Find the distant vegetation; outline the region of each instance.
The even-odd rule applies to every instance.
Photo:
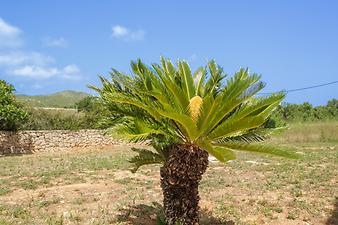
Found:
[[[7,83],[3,80],[0,80],[0,130],[15,130],[19,128],[21,124],[23,124],[27,118],[27,114],[23,109],[21,105],[17,102],[13,93],[15,87]]]
[[[44,107],[65,108],[74,108],[76,103],[83,99],[84,98],[90,96],[89,94],[83,92],[71,91],[67,91],[58,92],[50,95],[28,96],[26,95],[18,95],[16,96],[18,101],[21,102],[26,105],[33,107]]]
[[[100,129],[108,127],[104,120],[105,118],[109,118],[109,113],[103,107],[96,97],[91,96],[87,96],[75,104],[77,110],[65,109],[53,109],[37,108],[27,107],[27,111],[29,115],[28,121],[22,126],[22,129],[29,130],[68,130],[91,129]]]
[[[283,104],[279,106],[272,116],[270,120],[267,122],[267,126],[270,127],[282,126],[287,123],[308,122],[332,121],[338,121],[338,100],[334,98],[334,99],[328,101],[328,102],[325,106],[321,106],[313,107],[310,103],[306,102],[302,104]]]
[[[27,108],[26,110],[29,116],[27,121],[22,126],[22,130],[75,130],[89,128],[83,120],[84,115],[76,112],[76,110],[72,111],[68,111],[52,110],[40,108]]]
[[[333,100],[329,100],[326,106],[321,106],[313,107],[310,103],[306,102],[302,104],[287,104],[278,108],[277,113],[280,117],[287,121],[296,122],[300,121],[305,122],[322,121],[333,120],[337,120],[338,118],[338,100],[336,99],[331,99]]]

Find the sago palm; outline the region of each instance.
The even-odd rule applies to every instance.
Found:
[[[241,69],[231,77],[226,79],[222,69],[214,61],[210,61],[206,67],[199,68],[194,74],[186,61],[178,61],[176,67],[169,59],[161,58],[161,63],[147,66],[139,60],[131,63],[133,75],[126,75],[113,69],[111,73],[111,81],[101,76],[102,88],[90,87],[98,92],[106,107],[111,111],[112,115],[109,119],[112,125],[112,131],[133,142],[143,142],[152,146],[154,150],[132,148],[138,154],[129,161],[134,164],[134,172],[141,166],[155,163],[162,164],[160,170],[165,218],[168,225],[179,223],[186,224],[199,224],[199,204],[198,186],[203,174],[208,166],[208,158],[209,154],[222,162],[234,160],[236,151],[245,151],[270,154],[293,158],[295,154],[289,151],[270,146],[260,144],[273,130],[264,128],[264,124],[273,111],[284,98],[284,93],[278,93],[265,97],[256,97],[256,95],[264,86],[258,74],[249,74],[248,69]]]

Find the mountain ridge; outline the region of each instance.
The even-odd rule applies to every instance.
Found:
[[[71,90],[66,90],[58,92],[52,94],[44,95],[32,95],[16,94],[16,97],[18,101],[27,106],[34,107],[45,107],[66,108],[75,108],[75,103],[76,103],[86,97],[91,96],[90,94],[84,92]]]

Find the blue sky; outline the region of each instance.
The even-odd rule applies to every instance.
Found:
[[[215,59],[230,76],[241,67],[249,67],[250,71],[261,74],[267,85],[264,92],[299,88],[338,80],[338,2],[325,0],[321,1],[270,1],[138,1],[104,1],[76,0],[40,1],[36,0],[26,1],[13,0],[0,2],[0,78],[14,84],[18,92],[31,95],[51,93],[67,89],[77,90],[89,92],[87,84],[99,84],[97,74],[107,75],[111,67],[129,73],[130,60],[141,58],[147,63],[158,62],[161,54],[174,60],[179,59],[187,59],[193,68],[206,64],[207,60]],[[288,94],[286,101],[293,103],[309,102],[315,105],[324,104],[330,99],[338,97],[338,84]]]

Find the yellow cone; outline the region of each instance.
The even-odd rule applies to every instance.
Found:
[[[203,100],[200,96],[194,96],[194,97],[190,99],[189,106],[189,108],[192,120],[196,123],[199,116],[201,108],[201,107]]]

